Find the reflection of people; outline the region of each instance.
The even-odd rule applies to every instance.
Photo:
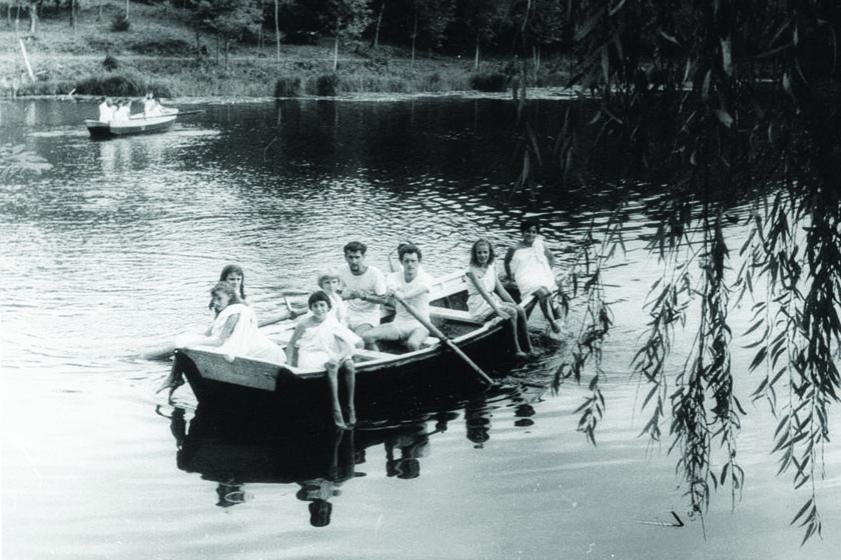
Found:
[[[216,505],[225,508],[240,504],[245,501],[245,494],[242,489],[242,485],[236,482],[232,476],[227,482],[219,482],[216,489],[216,492],[219,499]]]
[[[355,347],[362,345],[362,339],[352,331],[338,322],[335,318],[329,315],[331,304],[330,297],[321,290],[310,295],[308,302],[311,314],[297,325],[287,346],[288,357],[290,365],[306,369],[326,369],[334,420],[337,427],[344,429],[349,428],[344,420],[338,394],[338,372],[343,371],[348,394],[347,399],[348,421],[352,426],[356,421],[354,400],[355,368],[352,356]]]
[[[561,332],[560,311],[552,301],[552,296],[557,289],[557,283],[552,268],[555,264],[554,257],[549,249],[545,246],[539,233],[539,225],[536,220],[528,218],[523,220],[520,227],[522,235],[521,241],[507,252],[504,263],[506,272],[511,279],[515,282],[520,292],[522,302],[526,301],[530,295],[534,295],[538,298],[541,309],[549,324],[554,332]]]
[[[497,277],[494,264],[495,256],[491,243],[484,239],[479,239],[472,247],[471,252],[470,265],[466,273],[468,277],[467,289],[468,297],[467,305],[471,317],[482,322],[499,310],[500,316],[509,318],[511,324],[515,351],[519,357],[525,356],[525,352],[531,352],[532,348],[528,333],[527,317],[523,308],[517,305]]]
[[[387,279],[387,296],[394,295],[403,298],[414,311],[428,322],[430,316],[429,307],[432,279],[420,267],[422,256],[420,249],[414,245],[406,243],[399,246],[398,255],[403,270],[391,273]],[[367,331],[363,335],[367,346],[373,346],[380,340],[401,342],[411,351],[417,350],[429,335],[429,330],[409,312],[403,304],[395,303],[395,317],[392,322],[383,324]]]
[[[489,432],[491,423],[486,402],[483,400],[469,402],[465,405],[464,414],[466,430],[467,430],[466,436],[468,440],[474,443],[476,448],[482,448],[490,438]]]
[[[360,335],[379,324],[381,311],[379,300],[368,299],[372,296],[381,296],[385,294],[386,288],[384,275],[377,267],[368,265],[365,261],[367,248],[363,243],[356,241],[351,241],[344,246],[344,254],[347,265],[340,270],[339,275],[344,287],[342,293],[343,299],[347,300],[348,310],[348,326],[355,332]]]
[[[414,479],[420,475],[420,458],[428,456],[429,450],[429,440],[423,424],[419,424],[412,429],[402,429],[385,441],[386,457],[386,476],[404,479]],[[395,450],[399,450],[399,457],[395,458]]]
[[[323,527],[329,525],[333,507],[329,500],[341,494],[340,487],[343,482],[354,476],[354,444],[352,432],[341,432],[334,442],[330,465],[326,476],[297,482],[301,487],[295,495],[300,501],[309,501],[310,524],[315,527]]]

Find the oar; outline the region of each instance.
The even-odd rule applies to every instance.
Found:
[[[167,360],[172,354],[177,347],[171,343],[166,343],[146,349],[146,350],[138,355],[143,360],[158,361]],[[288,310],[289,308],[290,315],[278,315],[262,320],[258,322],[258,327],[261,328],[280,322],[287,319],[291,319],[298,315],[305,313],[307,311],[301,310],[300,311],[293,309],[284,296]]]
[[[447,346],[460,358],[486,383],[490,385],[495,385],[494,381],[473,361],[450,339],[426,318],[422,316],[409,304],[400,296],[393,295],[393,298],[397,301],[434,336]]]

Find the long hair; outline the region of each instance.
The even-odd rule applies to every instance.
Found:
[[[243,269],[239,265],[233,264],[228,264],[223,268],[219,278],[220,282],[227,280],[227,276],[231,273],[239,273],[241,277],[240,292],[239,296],[242,300],[246,300],[245,287],[244,289],[245,281],[245,275]]]
[[[483,266],[478,262],[476,254],[477,247],[483,243],[488,245],[489,251],[489,257],[487,262],[487,266],[492,265],[495,259],[495,254],[493,246],[488,240],[484,238],[480,238],[475,242],[471,248],[470,253],[470,265],[478,268]]]
[[[229,297],[229,305],[243,303],[243,301],[231,285],[225,281],[220,281],[210,289],[211,299],[216,293],[221,292]],[[212,305],[212,298],[211,300],[211,307]]]

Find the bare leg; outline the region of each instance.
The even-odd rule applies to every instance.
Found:
[[[521,347],[528,353],[533,353],[533,347],[530,340],[528,329],[528,319],[524,310],[520,307],[516,305],[517,311],[518,333],[521,338]]]
[[[168,388],[170,389],[169,394],[170,399],[171,399],[173,392],[180,386],[184,384],[183,375],[181,371],[176,369],[177,360],[174,363],[168,376],[156,391],[158,393]]]
[[[365,334],[375,328],[371,325],[367,324],[362,324],[353,329],[353,332],[364,339],[365,348],[369,350],[378,351],[379,349],[375,339],[371,337],[366,337]]]
[[[332,361],[325,364],[332,405],[333,417],[335,425],[341,429],[347,429],[347,425],[345,423],[343,418],[338,396],[338,382],[337,375],[338,365]]]
[[[425,328],[419,327],[412,331],[410,335],[406,341],[406,345],[409,350],[412,351],[418,350],[424,341],[429,335],[429,333]]]
[[[515,353],[518,358],[524,358],[526,355],[520,345],[518,333],[518,326],[517,321],[518,315],[512,304],[504,303],[500,306],[504,312],[508,314],[508,317],[511,324]]]
[[[356,375],[355,365],[352,359],[348,358],[341,364],[345,375],[344,377],[348,394],[347,411],[348,409],[348,425],[351,427],[355,425],[357,421],[355,407],[355,373]]]
[[[538,297],[541,310],[548,322],[552,331],[556,333],[560,332],[560,326],[555,319],[552,307],[552,304],[549,292],[544,288],[542,288],[536,292],[536,296]]]

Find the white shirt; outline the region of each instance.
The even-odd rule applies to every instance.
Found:
[[[111,107],[104,101],[98,106],[99,110],[99,122],[110,122],[113,117],[113,111]]]
[[[429,307],[432,278],[422,270],[418,270],[417,274],[411,282],[406,282],[404,272],[398,271],[390,274],[386,280],[387,288],[406,294],[420,291],[422,292],[410,297],[403,296],[405,301],[422,317],[428,321],[430,317]],[[408,326],[423,326],[403,305],[396,302],[394,324]]]
[[[353,274],[348,265],[344,265],[339,272],[339,276],[344,286],[342,292],[347,293],[351,291],[362,291],[372,294],[383,295],[387,289],[384,275],[379,269],[373,266],[368,266],[365,272],[359,275]],[[375,326],[379,325],[381,312],[380,304],[359,299],[346,299],[348,323],[352,328],[365,323]]]

